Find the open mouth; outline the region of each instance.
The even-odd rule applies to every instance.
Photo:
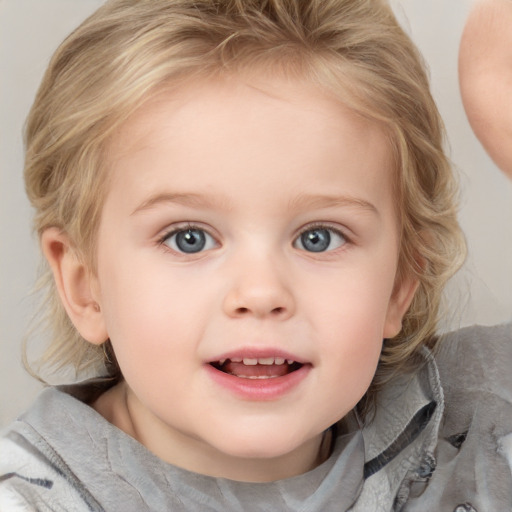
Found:
[[[231,358],[209,363],[216,369],[222,372],[236,377],[248,379],[270,379],[284,376],[296,371],[304,365],[293,360],[276,357],[269,357],[267,358]]]

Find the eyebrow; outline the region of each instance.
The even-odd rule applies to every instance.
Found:
[[[289,204],[289,209],[316,209],[334,207],[350,207],[360,209],[379,216],[381,215],[375,205],[365,199],[342,195],[316,195],[302,194],[291,200]]]
[[[161,204],[175,203],[186,206],[198,208],[212,208],[227,209],[226,203],[215,197],[213,197],[191,193],[177,193],[166,192],[153,195],[136,207],[131,214],[132,215],[139,213],[139,212],[149,210]]]
[[[334,207],[351,207],[367,211],[376,215],[380,216],[378,209],[370,202],[361,198],[357,198],[350,196],[326,195],[317,195],[301,194],[289,201],[288,206],[290,210],[295,210],[316,209]],[[131,216],[143,211],[149,210],[161,204],[175,203],[190,207],[201,208],[206,208],[229,209],[226,202],[216,197],[191,193],[177,193],[166,192],[153,195],[136,207],[131,214]]]

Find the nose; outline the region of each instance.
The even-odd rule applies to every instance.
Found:
[[[269,318],[284,320],[292,316],[295,311],[295,301],[291,289],[286,285],[284,272],[278,268],[277,263],[268,257],[257,262],[253,258],[251,262],[247,261],[242,267],[238,266],[231,278],[231,282],[223,302],[223,308],[225,313],[232,318],[253,317],[262,319]]]

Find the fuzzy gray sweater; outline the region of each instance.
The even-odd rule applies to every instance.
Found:
[[[0,440],[0,512],[39,511],[120,511],[124,512],[161,511],[332,511],[377,512],[381,511],[496,512],[512,510],[512,330],[511,324],[492,328],[472,327],[444,336],[436,358],[424,351],[425,365],[416,375],[396,378],[380,393],[376,416],[370,425],[337,437],[330,457],[324,464],[303,475],[271,483],[251,484],[199,475],[168,464],[155,457],[136,441],[106,421],[86,404],[102,389],[94,383],[45,390],[30,409],[6,430]]]

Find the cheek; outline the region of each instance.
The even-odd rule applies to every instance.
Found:
[[[187,372],[190,368],[189,363],[195,362],[195,345],[192,319],[184,317],[180,312],[183,302],[176,299],[180,295],[168,296],[149,287],[140,287],[134,281],[132,290],[137,293],[127,293],[131,290],[124,289],[124,295],[120,295],[110,316],[111,342],[122,373],[131,388],[136,389],[141,398],[147,401],[155,394],[154,390],[172,387],[178,393],[187,391],[182,387],[186,382]],[[155,301],[155,294],[161,296]]]
[[[108,333],[121,366],[125,363],[154,359],[171,360],[181,358],[182,352],[194,347],[207,320],[205,317],[212,309],[210,293],[197,288],[201,283],[194,279],[183,277],[180,272],[173,272],[172,268],[124,258],[119,260],[117,265],[103,266],[102,273],[103,302],[102,306]]]
[[[392,278],[380,279],[376,273],[366,269],[357,275],[353,272],[330,283],[321,299],[310,301],[311,316],[314,320],[313,327],[317,334],[318,343],[322,345],[325,361],[331,369],[330,378],[337,380],[346,387],[347,382],[354,387],[353,394],[362,396],[373,378],[381,352],[388,305],[393,286]]]
[[[316,299],[309,301],[310,307],[314,307],[314,315],[325,328],[333,332],[351,332],[356,336],[352,339],[378,338],[382,336],[385,319],[393,289],[394,273],[384,270],[380,273],[371,268],[351,269],[347,272],[341,272],[324,283],[322,289],[310,295]]]

